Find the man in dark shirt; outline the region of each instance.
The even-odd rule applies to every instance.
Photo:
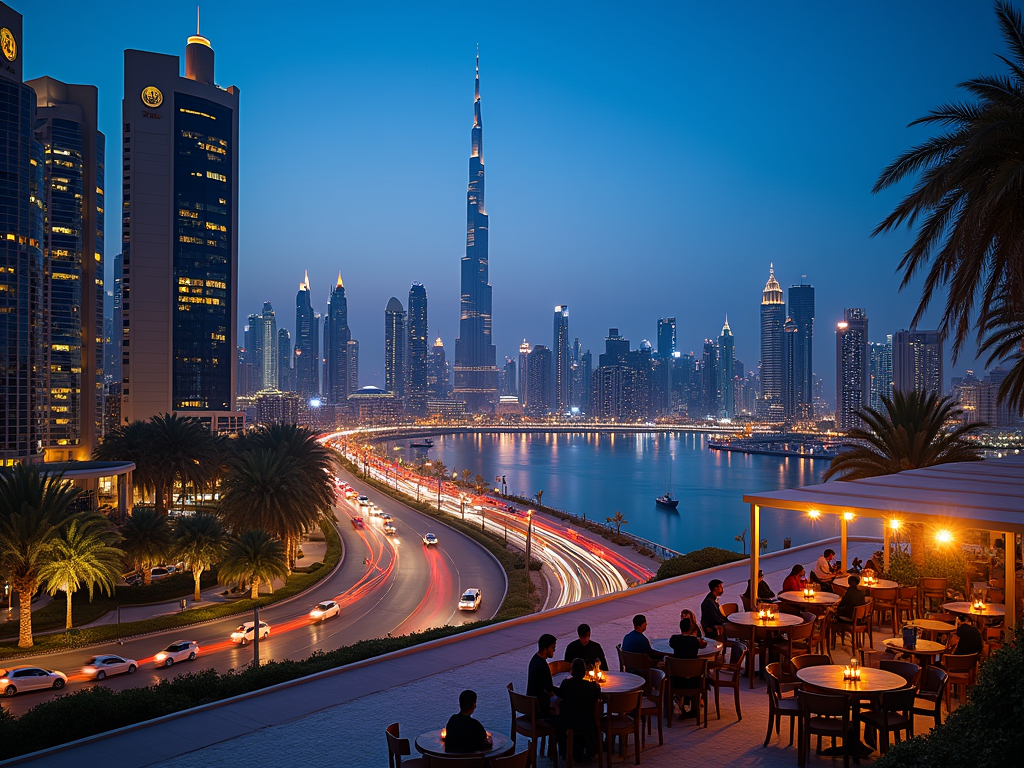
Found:
[[[600,667],[603,671],[609,669],[602,647],[596,642],[591,640],[591,627],[585,623],[578,626],[578,639],[569,643],[566,648],[564,659],[570,663],[577,658],[582,658],[588,668],[593,668],[595,662],[600,660]]]
[[[492,743],[491,738],[479,721],[472,717],[477,703],[477,694],[471,690],[464,690],[459,697],[460,711],[450,717],[447,723],[444,745],[445,752],[456,753],[464,753],[480,751],[484,751],[490,748]]]
[[[729,622],[723,612],[717,599],[724,593],[724,586],[722,580],[712,579],[708,584],[709,592],[702,602],[701,607],[701,623],[706,636],[718,637],[718,627],[723,627]]]
[[[953,655],[966,655],[982,652],[983,642],[981,633],[972,623],[964,621],[958,621],[956,631],[957,641],[953,651]]]
[[[660,660],[662,655],[652,649],[650,642],[644,633],[647,627],[647,620],[644,615],[639,614],[633,617],[633,630],[627,633],[623,638],[621,645],[621,650],[632,653],[641,653],[646,654],[654,659]]]
[[[750,601],[751,610],[756,610],[757,603],[762,602],[775,602],[775,594],[764,579],[762,570],[758,570],[758,576],[757,595],[755,600],[750,600],[750,582],[748,579],[747,590],[741,595]]]
[[[578,657],[572,661],[570,677],[566,678],[559,687],[560,713],[557,724],[558,732],[559,751],[567,758],[566,731],[571,728],[574,732],[574,760],[578,762],[586,760],[596,752],[598,734],[595,715],[597,703],[601,695],[600,686],[596,683],[585,679],[587,667],[582,658]]]
[[[532,656],[529,665],[526,695],[538,697],[537,714],[539,718],[551,718],[551,698],[554,694],[554,690],[551,672],[547,660],[554,657],[557,641],[553,635],[546,633],[538,639],[538,652]]]
[[[836,611],[838,618],[848,621],[853,621],[855,608],[866,604],[866,596],[863,590],[859,587],[860,577],[852,574],[849,578],[849,587],[837,605]]]

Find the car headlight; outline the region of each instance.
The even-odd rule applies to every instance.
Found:
[[[83,673],[87,674],[91,674],[95,672],[96,671],[95,667],[88,666],[83,668]]]
[[[320,618],[322,615],[322,611],[318,610],[317,610],[310,612],[310,616],[314,618]]]
[[[168,656],[168,654],[161,652],[156,655],[155,658],[156,661],[161,661],[165,660]]]

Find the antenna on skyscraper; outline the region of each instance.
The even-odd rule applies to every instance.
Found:
[[[201,6],[197,5],[197,30],[196,34],[197,36],[201,34],[200,31],[200,7]]]

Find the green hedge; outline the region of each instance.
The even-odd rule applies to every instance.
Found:
[[[18,718],[3,710],[0,714],[0,760],[42,749],[285,682],[489,624],[485,621],[454,627],[445,627],[408,635],[362,641],[334,651],[314,653],[302,661],[271,661],[257,668],[250,667],[221,674],[211,669],[177,676],[146,687],[115,691],[105,686],[95,686],[39,704]]]
[[[969,693],[967,702],[952,712],[943,723],[925,734],[895,745],[877,762],[878,768],[959,768],[966,764],[981,766],[1019,766],[1024,758],[1024,730],[1019,726],[1024,708],[1024,627],[1018,626],[1013,642],[996,651],[980,668],[977,683]]]
[[[692,573],[709,568],[747,559],[748,555],[743,555],[724,549],[713,547],[707,547],[685,554],[671,558],[662,563],[652,582]]]

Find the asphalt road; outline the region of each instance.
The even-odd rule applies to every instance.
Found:
[[[389,537],[382,532],[383,522],[350,502],[341,501],[334,511],[345,546],[345,559],[337,572],[298,598],[261,610],[260,619],[271,626],[270,638],[260,642],[260,660],[303,659],[316,650],[332,650],[362,640],[391,634],[398,635],[448,624],[456,625],[491,617],[499,608],[505,589],[504,571],[492,556],[470,538],[378,493],[354,478],[343,474],[343,478],[393,517],[398,533]],[[28,665],[60,670],[70,677],[65,693],[93,685],[104,685],[117,689],[147,685],[184,672],[213,667],[222,672],[252,663],[253,646],[240,647],[230,642],[230,633],[250,616],[238,616],[199,626],[96,647],[3,662],[6,668]],[[107,652],[140,661],[136,674],[115,676],[100,682],[86,681],[79,671],[89,657]],[[200,645],[200,655],[194,662],[181,662],[170,668],[157,668],[152,656],[179,638],[194,640]],[[40,690],[2,699],[4,707],[17,715],[60,693]],[[342,607],[341,615],[313,624],[307,614],[318,601],[336,599]],[[462,592],[471,586],[481,588],[484,599],[477,613],[458,611],[457,604]],[[428,547],[421,542],[426,532],[436,533],[440,544]],[[354,516],[363,516],[366,528],[357,531],[351,523]]]

